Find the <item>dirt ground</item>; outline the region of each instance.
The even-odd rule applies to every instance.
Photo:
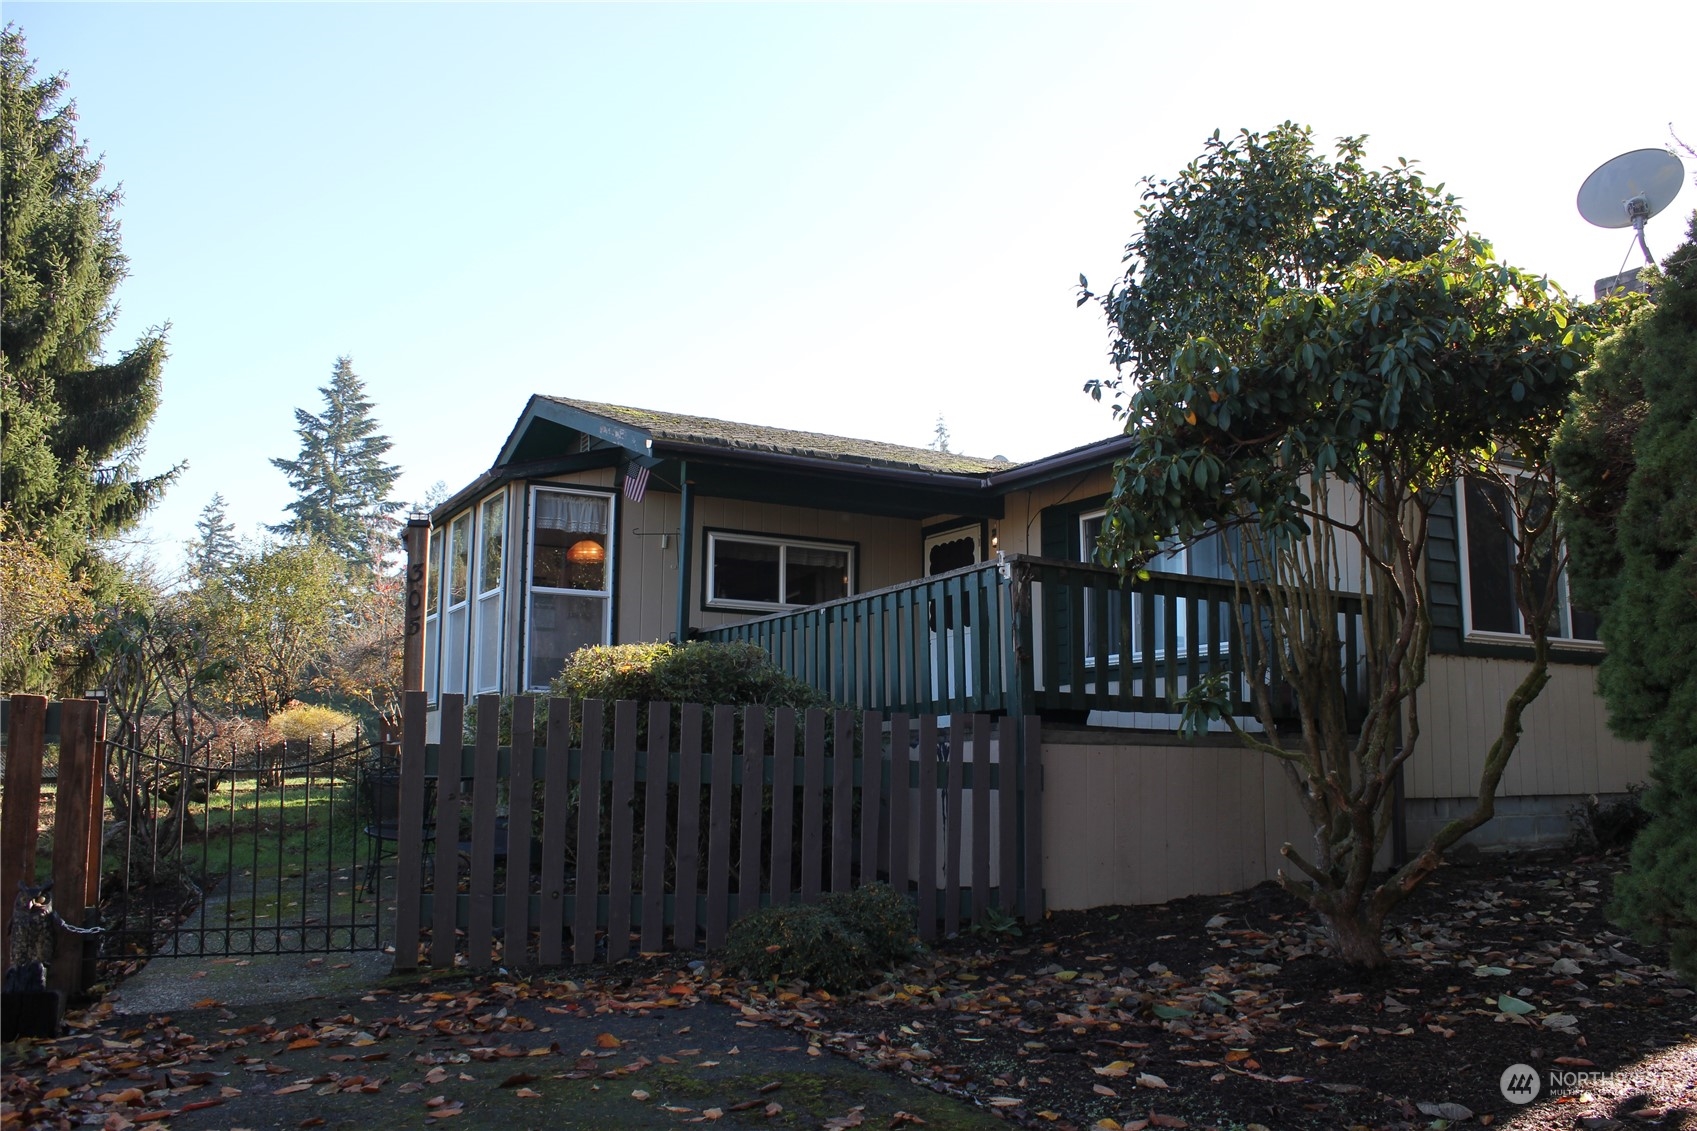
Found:
[[[316,999],[238,1006],[207,998],[172,1013],[120,1014],[109,1000],[80,1016],[66,1039],[5,1049],[3,1127],[413,1127],[452,1121],[467,1127],[671,1127],[703,1122],[735,1127],[984,1127],[995,1115],[1018,1126],[1064,1128],[1437,1128],[1468,1124],[1543,1130],[1648,1127],[1697,1129],[1697,996],[1662,969],[1666,956],[1617,934],[1602,914],[1619,860],[1542,855],[1446,866],[1392,927],[1392,968],[1363,978],[1323,958],[1315,922],[1270,885],[1236,896],[1054,915],[1016,936],[968,935],[941,945],[885,985],[849,998],[746,982],[682,955],[540,976],[404,980]],[[1526,1105],[1505,1099],[1504,1076],[1525,1064],[1540,1093]]]

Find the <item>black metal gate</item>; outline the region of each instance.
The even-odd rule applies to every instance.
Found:
[[[154,743],[152,747],[106,744],[106,823],[101,866],[103,959],[118,960],[154,955],[234,956],[279,953],[324,953],[382,949],[384,931],[385,861],[392,856],[399,771],[381,744],[358,738],[269,745]]]

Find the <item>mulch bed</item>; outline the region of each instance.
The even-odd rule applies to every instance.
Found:
[[[964,938],[942,944],[901,983],[853,1000],[727,988],[751,1017],[814,1031],[825,1047],[974,1099],[1022,1126],[1065,1128],[1219,1127],[1284,1129],[1442,1127],[1455,1123],[1522,1128],[1697,1127],[1697,997],[1662,968],[1667,955],[1616,932],[1603,913],[1623,858],[1486,857],[1468,865],[1447,865],[1404,906],[1390,932],[1391,967],[1365,975],[1328,960],[1316,923],[1301,905],[1269,883],[1242,895],[1186,899],[1159,906],[1058,913],[1016,938]],[[1501,1090],[1504,1071],[1518,1063],[1533,1067],[1542,1090],[1533,1104],[1511,1104]]]

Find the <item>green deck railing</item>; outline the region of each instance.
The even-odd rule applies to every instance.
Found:
[[[1275,672],[1280,659],[1269,628],[1243,631],[1258,622],[1245,595],[1229,580],[1155,573],[1139,579],[1096,566],[1012,554],[1000,560],[836,601],[708,630],[705,639],[757,643],[787,672],[825,691],[837,702],[866,709],[923,713],[979,712],[1021,714],[1128,712],[1170,717],[1175,700],[1208,676],[1223,672],[1235,714],[1253,714],[1248,678],[1269,648]],[[1360,719],[1365,690],[1364,637],[1360,597],[1338,596],[1338,628],[1350,719]],[[1277,678],[1270,688],[1277,713],[1287,713],[1291,696]]]

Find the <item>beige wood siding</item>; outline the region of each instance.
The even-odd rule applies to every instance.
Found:
[[[652,484],[639,503],[620,497],[618,510],[619,564],[617,603],[615,618],[617,643],[667,640],[676,630],[679,494],[652,490]]]
[[[1051,909],[1074,909],[1123,904],[1157,903],[1194,894],[1215,894],[1246,889],[1275,876],[1283,860],[1279,849],[1288,841],[1306,852],[1313,836],[1294,789],[1277,763],[1267,756],[1230,745],[1123,741],[1076,744],[1044,741],[1042,751],[1044,770],[1043,848],[1047,904]]]
[[[1549,683],[1523,716],[1524,733],[1501,781],[1498,796],[1562,796],[1622,792],[1629,784],[1648,780],[1648,745],[1619,739],[1608,731],[1606,706],[1595,691],[1595,666],[1552,663]],[[1530,665],[1525,661],[1433,655],[1428,662],[1428,679],[1420,698],[1422,729],[1419,748],[1406,764],[1405,793],[1414,799],[1475,796],[1485,756],[1501,729],[1502,707]]]
[[[1040,514],[1046,507],[1103,496],[1112,488],[1111,469],[1105,467],[1075,474],[1054,482],[1039,485],[1031,489],[1011,492],[1004,499],[1004,518],[992,521],[992,529],[999,528],[999,549],[1005,553],[1041,555],[1042,547]]]

